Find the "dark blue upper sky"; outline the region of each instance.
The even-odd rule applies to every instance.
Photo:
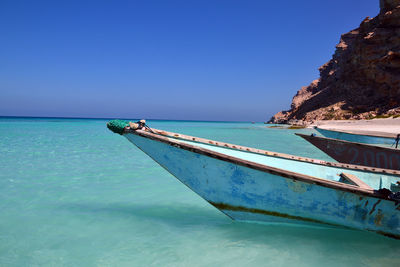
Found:
[[[0,115],[33,116],[122,117],[172,119],[266,121],[278,110],[289,108],[293,96],[299,89],[318,77],[318,67],[330,59],[341,34],[357,27],[366,16],[374,17],[379,11],[379,0],[357,0],[251,1],[186,0],[178,1],[167,0],[117,1],[34,1],[0,0]]]

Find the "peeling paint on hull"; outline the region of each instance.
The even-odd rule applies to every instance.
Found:
[[[232,218],[239,220],[268,221],[268,218],[274,217],[284,219],[290,222],[299,222],[334,225],[363,230],[372,231],[395,238],[400,238],[400,219],[398,205],[393,201],[382,199],[375,197],[332,188],[315,183],[300,181],[286,174],[279,175],[279,171],[266,172],[245,164],[239,165],[224,159],[203,154],[174,145],[131,133],[124,134],[124,136],[183,183],[207,201]]]

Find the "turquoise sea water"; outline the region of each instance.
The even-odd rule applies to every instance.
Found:
[[[196,195],[121,136],[111,133],[105,126],[106,120],[63,119],[0,118],[0,266],[290,266],[400,266],[400,241],[361,231],[333,228],[321,228],[236,222],[231,220]],[[281,152],[323,159],[330,159],[296,135],[294,130],[273,129],[261,124],[204,122],[148,121],[151,127]]]

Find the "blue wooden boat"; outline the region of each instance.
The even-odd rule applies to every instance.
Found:
[[[373,135],[369,133],[361,134],[353,132],[333,130],[329,129],[325,129],[318,127],[314,128],[325,137],[335,139],[345,140],[346,141],[360,143],[370,144],[393,145],[398,141],[399,135],[382,133]]]
[[[314,159],[300,157],[236,145],[149,128],[143,122],[129,123],[118,121],[110,121],[107,125],[109,129],[124,136],[184,184],[226,215],[235,220],[271,222],[278,222],[338,226],[370,231],[400,239],[400,201],[398,184],[400,172],[392,170],[374,169],[368,167],[327,162]]]
[[[346,141],[336,139],[321,137],[313,135],[307,135],[296,133],[296,134],[315,146],[331,157],[339,162],[344,163],[360,165],[380,168],[389,169],[400,170],[400,149],[366,144]]]

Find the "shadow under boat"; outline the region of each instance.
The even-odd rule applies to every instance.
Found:
[[[112,121],[107,124],[109,129],[124,136],[184,184],[226,215],[235,220],[258,221],[269,221],[311,224],[326,224],[376,232],[394,238],[400,239],[400,199],[399,194],[388,189],[399,180],[400,171],[328,162],[252,148],[175,133],[149,128],[144,121],[132,123]]]

